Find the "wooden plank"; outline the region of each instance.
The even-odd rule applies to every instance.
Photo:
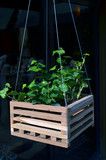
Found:
[[[88,114],[94,110],[94,109],[95,108],[91,107],[87,109],[75,116],[76,117],[71,118],[69,124],[70,122],[70,125],[78,121]]]
[[[72,116],[76,116],[77,115],[86,109],[82,109],[80,110],[79,110],[73,114],[72,115]]]
[[[92,104],[93,102],[93,95],[88,95],[90,96],[87,96],[83,98],[79,99],[81,100],[76,101],[73,103],[69,105],[68,106],[68,110],[70,110],[72,114],[73,114],[79,110],[80,108],[80,110],[84,108],[88,105]]]
[[[30,132],[31,137],[32,136],[35,136],[35,133],[34,132]]]
[[[45,111],[56,112],[63,113],[61,112],[66,112],[67,108],[66,107],[58,106],[52,106],[48,105],[38,104],[34,105],[30,103],[24,102],[11,101],[10,104],[10,108],[12,104],[14,107],[18,107],[30,109],[39,110]]]
[[[12,124],[12,128],[11,133],[13,133],[13,128],[19,129],[23,129],[23,130],[32,132],[46,135],[51,136],[57,137],[58,138],[59,137],[65,139],[67,139],[67,135],[60,134],[62,133],[60,131],[56,131],[48,129],[36,127],[24,124],[16,123],[17,124]]]
[[[61,123],[62,126],[67,126],[68,122],[68,118],[67,120],[68,116],[68,112],[63,113],[61,115],[61,120],[62,118]]]
[[[52,136],[51,135],[51,140],[55,142],[56,142],[56,137]]]
[[[66,131],[67,129],[66,130],[67,126],[63,126],[59,123],[52,122],[41,120],[39,120],[31,118],[30,118],[16,117],[14,117],[14,121],[15,121],[28,124],[31,125],[29,124],[41,127],[45,127],[53,129],[61,130]]]
[[[80,108],[75,107],[77,106],[73,107],[72,111],[71,108],[69,112],[73,115],[78,113],[76,112],[82,111],[80,110],[85,110],[85,109],[90,107],[94,105],[92,104],[85,105],[87,104],[79,106],[78,107]]]
[[[27,135],[13,132],[12,135],[15,136],[23,138],[29,139],[33,141],[41,142],[47,144],[49,144],[61,147],[68,148],[68,144],[67,141],[65,142],[52,141],[51,139],[43,139],[39,137],[34,137],[30,135]]]
[[[14,113],[13,115],[14,106],[12,105],[11,105],[10,110],[10,127],[11,129],[11,125],[13,124]]]
[[[71,132],[75,131],[75,130],[81,126],[89,120],[92,119],[93,115],[92,113],[91,115],[84,119],[80,122],[77,124],[76,124],[72,127],[71,128]]]
[[[46,139],[46,135],[42,134],[40,134],[40,138]]]
[[[22,134],[24,134],[24,130],[22,129],[21,129],[18,131]]]
[[[12,127],[11,133],[15,132],[13,130],[13,128],[20,129],[22,129],[26,131],[29,131],[35,133],[43,134],[49,136],[53,136],[59,138],[67,139],[67,135],[60,134],[62,133],[59,131],[54,131],[49,129],[36,127],[31,126],[23,124],[17,123],[15,124],[13,124]]]
[[[70,142],[76,138],[77,137],[88,128],[93,125],[93,121],[91,122],[82,129],[75,134],[76,135],[71,136],[70,141],[69,139]]]
[[[12,111],[14,115],[15,114],[27,116],[29,116],[37,118],[45,119],[49,120],[60,121],[60,122],[64,120],[65,119],[64,115],[60,115],[49,113],[40,112],[36,111],[31,111],[18,109]]]

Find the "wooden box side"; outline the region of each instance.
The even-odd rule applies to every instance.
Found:
[[[88,95],[90,96],[87,96],[73,103],[68,106],[68,114],[69,114],[68,118],[69,134],[69,141],[71,142],[73,140],[88,128],[89,128],[89,127],[94,125],[94,104],[93,95]]]
[[[63,107],[58,107],[46,105],[34,105],[30,103],[20,102],[15,101],[11,101],[10,104],[10,109],[11,129],[11,133],[12,135],[21,137],[37,141],[41,142],[58,146],[65,147],[67,148],[68,144],[68,136],[67,117],[67,108]]]

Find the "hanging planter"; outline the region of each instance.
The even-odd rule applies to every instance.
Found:
[[[89,80],[86,69],[85,64],[86,57],[90,55],[86,54],[82,55],[81,45],[79,39],[78,40],[80,51],[82,57],[80,61],[71,60],[69,56],[65,56],[65,51],[60,47],[59,42],[59,38],[57,24],[56,9],[55,4],[55,0],[53,0],[54,7],[54,11],[56,26],[56,31],[58,46],[58,50],[53,52],[53,56],[57,55],[56,56],[56,65],[51,68],[47,71],[45,65],[41,63],[36,60],[32,60],[31,64],[28,67],[28,72],[34,72],[36,76],[30,84],[22,84],[20,90],[17,90],[18,81],[19,77],[19,73],[20,69],[24,43],[30,5],[31,0],[29,0],[28,9],[22,43],[17,74],[16,79],[15,90],[13,90],[10,84],[6,83],[4,88],[0,92],[0,96],[3,98],[9,97],[13,97],[10,103],[10,117],[11,133],[12,135],[44,143],[67,148],[70,146],[72,140],[73,140],[89,127],[94,125],[94,104],[93,97],[92,93],[90,89],[91,94],[87,96],[85,94],[88,87],[90,88]],[[75,23],[74,23],[76,34],[78,39],[78,34],[76,28]],[[69,3],[71,14],[72,12],[71,4]],[[67,65],[67,58],[70,63]],[[74,21],[74,18],[72,13],[72,17]]]
[[[73,140],[89,127],[94,125],[94,106],[93,95],[84,96],[83,90],[88,87],[87,82],[89,80],[84,77],[83,67],[85,63],[85,59],[88,54],[86,54],[81,61],[72,61],[71,66],[67,66],[65,58],[70,58],[68,57],[64,57],[65,52],[61,47],[61,49],[54,51],[52,55],[62,55],[56,59],[56,65],[49,69],[48,75],[46,70],[45,72],[45,65],[41,63],[36,60],[32,60],[32,61],[28,68],[28,72],[35,72],[36,74],[35,79],[28,84],[22,84],[21,91],[13,90],[9,83],[6,83],[4,89],[0,91],[0,97],[4,98],[13,96],[13,100],[10,103],[10,115],[11,133],[12,135],[44,143],[67,148],[70,146],[72,140]],[[40,77],[36,75],[40,72],[42,73]],[[62,64],[62,67],[59,66]]]
[[[89,95],[67,106],[68,107],[44,105],[40,104],[34,105],[30,103],[21,102],[13,101],[10,102],[10,109],[11,129],[11,133],[12,135],[24,138],[31,140],[40,142],[53,145],[67,148],[71,145],[71,141],[73,140],[89,127],[94,125],[94,107],[93,96]]]

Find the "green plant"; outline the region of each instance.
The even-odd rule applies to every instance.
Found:
[[[71,60],[71,65],[67,64],[67,58],[70,62],[70,58],[69,56],[65,56],[65,51],[61,48],[53,52],[53,56],[59,57],[60,58],[56,58],[56,65],[52,66],[47,73],[46,68],[44,64],[41,63],[36,60],[32,60],[31,64],[28,67],[28,72],[34,72],[35,74],[35,78],[28,84],[23,84],[21,88],[21,91],[16,91],[12,90],[12,88],[9,83],[6,83],[4,88],[0,91],[0,95],[2,98],[11,97],[11,96],[16,100],[21,101],[30,102],[34,104],[42,103],[45,104],[57,104],[55,103],[63,104],[63,100],[64,98],[63,93],[65,92],[66,94],[67,102],[70,103],[78,99],[82,96],[84,89],[88,87],[87,83],[88,79],[85,78],[84,66],[85,62],[87,56],[89,56],[88,54],[84,54],[83,59],[82,57],[81,61],[77,61]],[[62,81],[62,77],[63,79],[65,81]]]

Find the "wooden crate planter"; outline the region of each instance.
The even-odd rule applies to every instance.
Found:
[[[44,143],[58,146],[68,148],[70,145],[72,140],[73,140],[84,131],[89,127],[94,125],[94,107],[93,96],[89,95],[67,106],[67,107],[43,105],[42,104],[34,105],[30,103],[23,102],[11,101],[10,104],[11,133],[12,135],[40,142]]]

